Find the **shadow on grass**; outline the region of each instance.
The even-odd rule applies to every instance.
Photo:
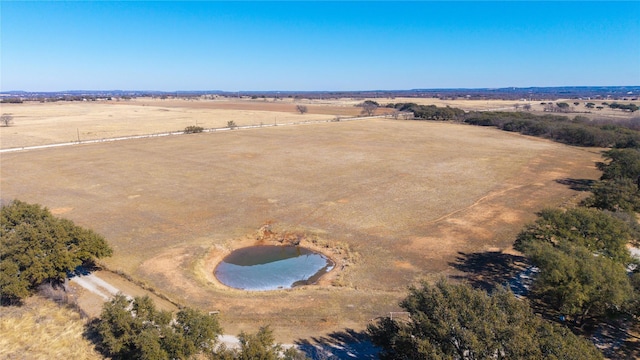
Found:
[[[484,252],[467,254],[462,252],[458,252],[458,256],[455,261],[448,264],[466,274],[452,277],[455,278],[465,280],[471,285],[476,288],[480,288],[486,291],[491,291],[498,286],[505,285],[525,269],[528,264],[525,257],[497,252]]]
[[[346,329],[343,331],[335,332],[323,337],[312,337],[311,340],[306,339],[302,339],[295,342],[296,346],[308,357],[315,360],[326,359],[378,359],[377,355],[379,351],[370,340],[366,332],[359,332],[352,329]]]
[[[557,179],[556,182],[567,186],[571,189],[577,191],[590,191],[592,187],[596,182],[595,180],[587,179],[578,179],[565,178],[561,179]]]

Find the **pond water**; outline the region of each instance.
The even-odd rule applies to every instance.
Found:
[[[225,285],[235,288],[247,290],[272,290],[286,288],[314,283],[324,274],[332,269],[334,265],[332,261],[320,254],[305,248],[296,246],[254,246],[236,250],[229,254],[217,267],[215,271],[216,278]]]

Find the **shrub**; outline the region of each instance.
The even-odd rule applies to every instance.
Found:
[[[203,132],[204,128],[199,126],[187,126],[186,128],[185,126],[184,133],[186,134],[199,133]]]

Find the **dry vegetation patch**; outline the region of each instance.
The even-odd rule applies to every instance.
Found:
[[[0,315],[0,358],[7,359],[104,359],[101,355],[95,351],[92,343],[83,337],[85,322],[77,312],[60,306],[51,301],[38,296],[34,296],[25,300],[24,306],[18,307],[3,307]]]

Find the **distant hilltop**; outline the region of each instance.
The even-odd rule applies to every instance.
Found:
[[[341,91],[227,91],[217,90],[195,91],[155,91],[133,90],[75,90],[48,92],[10,91],[0,93],[0,98],[10,98],[28,101],[33,100],[53,99],[62,100],[76,100],[95,99],[151,97],[172,98],[190,98],[212,96],[245,98],[268,97],[282,97],[315,99],[338,98],[382,98],[411,97],[451,99],[462,98],[479,100],[484,99],[504,99],[545,100],[568,99],[601,99],[624,100],[637,100],[640,93],[640,86],[568,86],[566,87],[535,87],[521,88],[517,87],[497,88],[475,88],[471,89],[463,88],[433,89],[385,90]]]

